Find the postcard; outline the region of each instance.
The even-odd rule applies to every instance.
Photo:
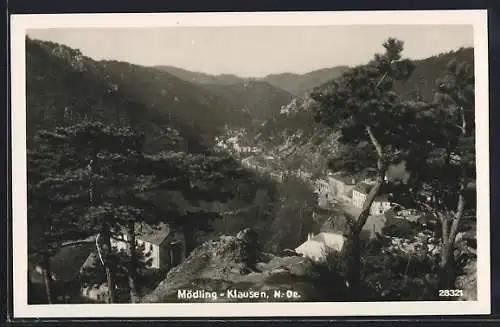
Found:
[[[151,13],[11,15],[11,33],[13,300],[14,318],[199,317],[298,317],[452,315],[489,314],[490,306],[488,55],[486,11],[444,11]]]

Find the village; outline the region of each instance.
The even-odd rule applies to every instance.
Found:
[[[245,132],[238,131],[230,133],[230,137],[224,140],[219,139],[218,146],[220,150],[229,152],[240,159],[243,166],[265,175],[279,183],[291,177],[300,179],[308,183],[318,198],[318,202],[314,212],[314,220],[321,226],[318,233],[309,232],[307,239],[290,252],[318,261],[324,260],[330,251],[341,251],[347,239],[346,219],[358,217],[369,191],[375,182],[374,178],[364,178],[360,179],[343,172],[328,172],[318,178],[314,178],[312,173],[300,168],[294,170],[286,169],[283,163],[277,158],[276,154],[265,154],[261,148],[254,146],[240,145]],[[362,235],[365,239],[372,239],[383,234],[383,229],[389,221],[396,219],[401,222],[424,225],[427,223],[426,216],[413,208],[406,208],[400,204],[391,201],[391,194],[378,194],[371,205],[369,218],[363,227]],[[431,233],[422,233],[417,236],[424,243],[431,239]],[[393,243],[405,243],[405,241],[394,239]],[[389,181],[390,176],[385,176],[385,182]],[[405,244],[403,248],[408,249],[409,244]],[[401,178],[401,174],[399,171],[397,178]],[[409,247],[414,248],[414,244]]]

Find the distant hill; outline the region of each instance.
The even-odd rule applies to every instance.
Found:
[[[202,85],[215,94],[227,99],[233,110],[243,112],[250,120],[259,121],[265,121],[279,115],[281,106],[288,104],[294,97],[294,95],[284,90],[265,82],[255,81],[250,81],[231,85],[209,84]]]
[[[243,78],[233,75],[229,74],[213,75],[208,74],[199,72],[195,72],[171,66],[159,65],[161,66],[154,66],[154,68],[167,72],[184,80],[192,83],[211,84],[224,85],[228,85],[240,83],[244,82],[248,79]]]
[[[421,60],[415,61],[416,66],[414,71],[407,81],[395,85],[395,88],[399,95],[407,99],[415,99],[418,95],[423,100],[428,101],[432,100],[435,92],[436,80],[441,77],[442,77],[445,72],[447,64],[453,59],[460,61],[458,62],[465,61],[474,64],[474,49],[470,47],[466,48],[461,48],[455,51],[444,53]]]
[[[262,79],[270,84],[288,91],[289,92],[298,96],[301,96],[315,87],[323,84],[329,80],[334,79],[340,76],[350,68],[346,66],[336,66],[338,67],[327,68],[316,70],[302,75],[289,73],[268,75]]]
[[[187,124],[199,133],[205,140],[210,141],[225,124],[237,125],[242,123],[240,113],[231,111],[231,105],[227,100],[213,93],[197,84],[193,84],[168,73],[154,68],[138,66],[123,62],[111,61],[100,62],[106,77],[113,83],[119,84],[121,89],[131,98],[135,99],[158,111],[165,113],[177,121]]]
[[[198,72],[194,72],[170,66],[155,66],[154,68],[167,72],[189,82],[202,84],[227,85],[239,84],[251,81],[256,82],[265,82],[278,88],[280,88],[296,96],[300,96],[315,87],[323,84],[331,79],[336,78],[349,69],[347,66],[340,66],[316,70],[305,74],[296,74],[290,73],[274,74],[268,75],[262,78],[244,77],[240,77],[230,74],[212,75]]]

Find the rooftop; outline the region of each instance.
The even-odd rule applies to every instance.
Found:
[[[160,244],[167,238],[171,231],[169,225],[165,224],[160,224],[157,226],[153,226],[145,224],[141,224],[137,223],[135,227],[136,239],[150,243],[158,245]],[[124,233],[126,229],[122,228],[122,233]]]
[[[360,182],[354,187],[354,191],[355,190],[359,192],[364,194],[368,194],[372,186],[365,182]]]
[[[322,258],[325,253],[327,249],[325,244],[322,242],[314,240],[308,240],[295,249],[296,252],[306,256],[309,256],[315,258]]]
[[[82,269],[90,268],[94,267],[99,259],[97,253],[94,251],[92,251],[84,262],[81,266],[80,269],[84,270]]]
[[[321,233],[303,243],[298,247],[294,250],[298,253],[316,258],[322,257],[326,254],[328,250],[340,251],[344,245],[345,239],[342,235],[334,233]]]
[[[81,265],[87,260],[90,253],[95,249],[95,245],[91,243],[90,243],[76,245],[63,247],[51,258],[50,262],[52,271],[57,279],[64,281],[69,281],[75,278],[79,274]]]
[[[343,235],[336,233],[329,233],[321,232],[312,238],[311,240],[318,241],[323,243],[330,248],[339,251],[342,247],[345,241],[345,237]]]
[[[380,194],[375,197],[374,201],[379,202],[389,202],[389,195],[387,194]]]
[[[342,182],[347,185],[354,185],[355,183],[355,179],[351,176],[348,175],[348,174],[340,172],[336,172],[329,175],[329,177],[330,177],[341,182]]]

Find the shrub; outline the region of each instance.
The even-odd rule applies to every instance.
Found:
[[[393,249],[387,241],[379,240],[370,243],[364,248],[362,259],[362,278],[365,284],[366,296],[365,301],[405,301],[428,300],[435,300],[437,280],[437,264],[436,259],[428,255],[418,256]]]
[[[420,230],[417,224],[411,222],[407,220],[401,219],[392,219],[387,222],[387,224],[383,227],[382,232],[384,234],[392,237],[405,238],[410,238],[416,235]]]
[[[311,266],[311,270],[309,274],[311,278],[311,282],[320,290],[323,295],[318,301],[349,301],[349,295],[346,283],[346,261],[343,255],[335,251],[330,251],[325,254],[325,260],[318,262],[313,262]]]

